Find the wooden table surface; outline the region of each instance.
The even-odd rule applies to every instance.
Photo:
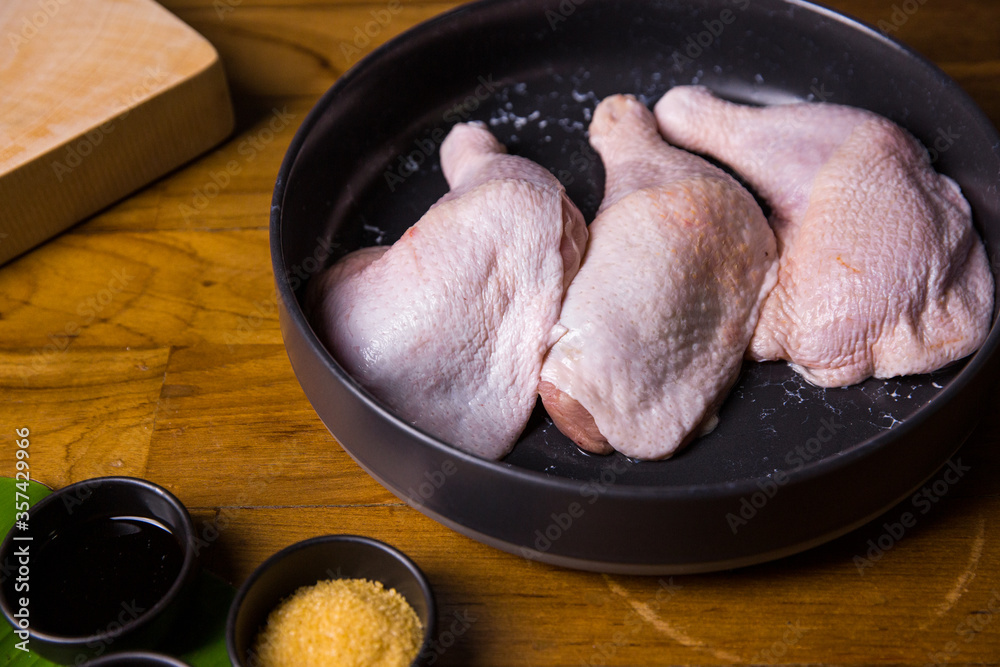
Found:
[[[934,501],[898,539],[885,537],[910,501],[863,528],[798,556],[740,570],[693,576],[633,577],[569,571],[524,560],[465,538],[409,508],[359,469],[332,438],[309,405],[289,365],[279,332],[268,246],[269,201],[280,161],[298,125],[319,96],[364,53],[413,25],[456,4],[350,0],[167,0],[164,4],[214,43],[224,60],[236,107],[237,131],[225,144],[0,269],[0,474],[14,475],[14,428],[31,429],[31,476],[54,487],[101,475],[143,476],[172,490],[190,508],[209,547],[203,554],[207,568],[237,585],[268,555],[295,541],[323,533],[357,533],[388,541],[407,552],[428,573],[440,603],[439,665],[850,664],[1000,664],[1000,411],[990,411],[958,456],[964,475],[926,487]],[[969,92],[995,124],[1000,125],[1000,3],[993,0],[829,0],[829,5],[886,28],[937,63]],[[377,10],[398,9],[356,53],[353,41]],[[234,160],[240,169],[219,188],[208,187]]]

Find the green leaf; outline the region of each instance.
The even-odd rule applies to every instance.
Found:
[[[16,496],[17,492],[22,492],[24,481],[6,477],[0,477],[0,534],[5,536],[14,526],[16,514],[15,502],[23,502],[24,498]],[[27,493],[29,506],[37,502],[52,493],[51,489],[39,482],[29,481],[27,485]]]
[[[194,601],[189,612],[172,631],[170,651],[165,651],[182,659],[194,667],[231,667],[225,640],[225,625],[230,606],[236,592],[234,588],[217,576],[202,570],[193,595]]]

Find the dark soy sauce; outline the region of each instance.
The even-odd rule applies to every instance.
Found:
[[[151,518],[120,516],[116,517],[97,517],[62,529],[42,544],[32,562],[31,599],[32,625],[39,631],[66,636],[85,636],[109,630],[114,631],[149,610],[167,591],[176,579],[183,563],[183,551],[177,539],[166,527]]]

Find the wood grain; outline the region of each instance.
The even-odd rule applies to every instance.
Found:
[[[59,237],[44,248],[44,252],[32,253],[14,263],[15,270],[0,273],[0,340],[3,345],[42,351],[53,337],[66,337],[68,347],[102,345],[111,339],[128,346],[192,345],[206,340],[226,345],[234,343],[281,343],[276,316],[276,301],[270,269],[266,229],[244,229],[211,232],[167,231],[159,233],[73,234]]]
[[[202,345],[173,351],[159,401],[157,424],[147,471],[152,476],[172,480],[172,489],[185,503],[195,506],[343,505],[399,502],[367,475],[360,475],[351,458],[337,445],[313,411],[295,379],[282,345],[257,345],[242,343],[230,346]],[[220,473],[231,469],[235,458],[247,472],[239,479],[220,482]],[[199,466],[192,467],[189,446],[196,442]]]
[[[332,0],[167,0],[164,5],[208,38],[218,50],[235,95],[236,132],[228,141],[0,270],[0,475],[13,472],[13,428],[31,428],[32,476],[55,486],[103,474],[137,474],[172,489],[193,511],[209,569],[238,584],[266,557],[290,543],[323,533],[359,533],[387,541],[406,551],[428,573],[441,607],[434,665],[654,665],[807,664],[830,665],[1000,665],[1000,410],[992,410],[957,456],[967,470],[956,484],[927,488],[937,501],[927,505],[906,501],[868,525],[816,549],[776,562],[729,572],[683,577],[627,577],[563,570],[503,553],[448,530],[397,500],[357,467],[319,421],[294,378],[280,338],[268,247],[268,210],[276,172],[293,134],[317,98],[351,65],[343,47],[387,2]],[[917,7],[892,34],[939,64],[965,88],[996,124],[1000,119],[1000,4],[987,0],[839,0],[827,3],[874,25],[905,7]],[[406,3],[360,52],[366,52],[415,23],[456,5]],[[905,510],[917,520],[897,539],[893,527]]]
[[[28,427],[31,432],[31,477],[54,488],[95,476],[144,474],[169,351],[167,347],[129,350],[103,347],[70,350],[56,337],[40,350],[0,353],[0,390],[4,399],[0,405],[0,421],[10,430]],[[0,451],[0,470],[14,471],[14,448],[4,446]]]

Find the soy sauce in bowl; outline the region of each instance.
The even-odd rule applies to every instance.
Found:
[[[181,546],[169,528],[153,518],[138,516],[95,517],[64,527],[43,543],[35,558],[34,571],[37,583],[36,593],[41,599],[62,600],[60,605],[39,605],[33,621],[39,630],[58,635],[83,636],[106,630],[116,622],[120,625],[137,618],[156,604],[167,592],[180,572],[184,558]]]

